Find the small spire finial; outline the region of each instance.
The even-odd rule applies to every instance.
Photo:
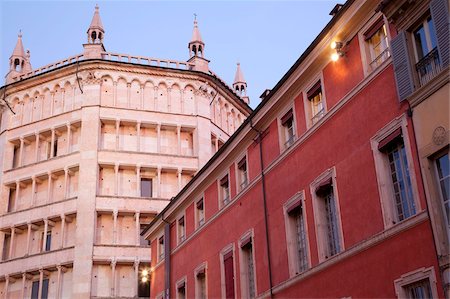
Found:
[[[99,6],[100,5],[96,4],[95,9],[97,12],[99,10]]]
[[[20,28],[19,31],[18,37],[21,38],[22,38],[22,33]]]
[[[194,21],[198,20],[197,19],[197,15],[198,14],[194,13]]]

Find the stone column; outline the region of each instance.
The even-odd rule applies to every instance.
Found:
[[[62,97],[62,104],[61,102],[62,107],[62,111],[64,114],[65,110],[65,89],[63,88],[61,89]]]
[[[59,248],[61,249],[64,248],[65,231],[66,223],[66,218],[64,214],[62,214],[61,217],[61,223],[60,242]]]
[[[117,105],[117,82],[113,82],[113,106],[116,107]]]
[[[64,179],[63,194],[63,198],[65,199],[69,197],[68,194],[68,185],[70,180],[69,175],[69,171],[68,167],[64,167]]]
[[[51,172],[48,172],[48,180],[47,197],[47,203],[52,201],[52,176]]]
[[[22,274],[22,288],[21,292],[20,299],[24,299],[25,297],[26,281],[28,277],[28,276],[25,272],[23,273]]]
[[[23,165],[23,161],[24,159],[23,155],[24,149],[24,138],[22,135],[20,138],[19,158],[18,165],[19,167]]]
[[[44,100],[44,95],[40,95],[39,97],[41,102],[41,107],[40,112],[39,119],[42,119],[43,117]]]
[[[33,174],[32,179],[32,183],[31,200],[31,207],[33,207],[35,203],[36,191],[36,178]]]
[[[182,168],[178,168],[177,170],[178,186],[178,193],[181,189],[182,183]]]
[[[217,141],[219,141],[218,137],[216,137],[215,142],[215,151],[217,152],[219,148],[219,142]]]
[[[131,83],[127,83],[127,108],[130,108],[131,94]]]
[[[116,151],[119,150],[119,140],[120,124],[120,120],[118,119],[116,119],[116,144],[115,149]]]
[[[114,210],[113,213],[113,244],[117,244],[117,224],[118,210]]]
[[[15,240],[15,228],[13,227],[11,227],[11,234],[10,245],[8,259],[12,259],[13,257],[13,252]]]
[[[71,127],[70,123],[68,123],[66,124],[67,128],[67,143],[66,154],[72,153],[71,152]]]
[[[9,275],[5,275],[5,282],[4,295],[4,299],[8,299],[8,295],[9,283],[10,280]]]
[[[60,297],[61,292],[62,276],[62,267],[61,265],[57,265],[57,284],[56,295],[56,299],[59,299]]]
[[[73,88],[73,95],[71,105],[71,110],[75,109],[74,108],[75,102],[76,91],[77,87],[76,85],[79,83],[76,83],[74,87]]]
[[[171,93],[172,89],[173,88],[169,87],[167,89],[167,111],[170,112],[172,111],[171,100]]]
[[[139,246],[140,244],[140,212],[136,211],[135,214],[135,220],[136,236],[136,246]]]
[[[137,165],[136,168],[136,196],[138,197],[142,196],[141,191],[140,193],[140,189],[141,185],[140,187],[141,181],[140,183],[141,178],[140,171],[140,165]]]
[[[137,141],[136,149],[139,153],[140,149],[140,136],[141,122],[137,122],[137,123],[136,127],[137,131],[136,137]]]
[[[114,195],[118,196],[119,192],[119,164],[115,164],[114,168],[115,172],[115,182]]]
[[[111,296],[115,298],[116,296],[116,265],[116,261],[114,260],[111,261],[112,275],[111,292]]]
[[[28,255],[30,254],[31,246],[31,236],[33,223],[32,225],[31,222],[28,222],[27,225],[27,246],[26,255]]]
[[[43,282],[44,272],[42,268],[40,268],[39,271],[39,286],[38,295],[38,299],[42,299]]]
[[[16,181],[16,191],[15,200],[14,204],[13,211],[17,211],[17,208],[20,196],[20,191],[21,183],[18,181]]]
[[[48,231],[48,219],[44,219],[44,227],[43,242],[41,250],[41,252],[45,252],[46,250],[47,233]]]
[[[161,124],[158,123],[157,126],[157,153],[161,153]]]
[[[181,155],[181,125],[177,125],[177,155]]]
[[[54,112],[54,104],[55,92],[51,91],[53,92],[50,92],[51,96],[51,101],[50,112],[50,116],[52,116]]]
[[[35,153],[35,162],[39,162],[39,150],[40,138],[40,134],[36,132],[35,135],[36,142]]]
[[[162,167],[158,166],[157,171],[157,197],[160,198],[161,198],[161,168]]]
[[[182,114],[185,113],[185,109],[184,105],[185,105],[184,101],[185,93],[184,89],[182,90],[181,91],[181,112]]]
[[[134,263],[134,267],[135,283],[134,282],[135,288],[135,295],[136,297],[138,296],[138,292],[139,276],[139,261],[137,258]]]
[[[141,109],[141,111],[144,107],[144,86],[142,83],[140,86],[140,105],[139,109]]]
[[[54,150],[55,136],[55,129],[53,128],[51,128],[51,145],[50,154],[50,158],[53,158],[55,154]]]
[[[23,125],[23,113],[24,107],[24,103],[22,100],[20,107],[20,125]]]
[[[156,85],[154,88],[154,111],[157,111],[158,109],[158,88]]]

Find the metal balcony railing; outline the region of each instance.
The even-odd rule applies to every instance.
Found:
[[[419,79],[420,86],[423,86],[436,76],[442,70],[441,63],[439,59],[439,53],[436,47],[431,51],[419,61],[416,65],[416,69]]]
[[[312,120],[312,124],[314,124],[318,122],[324,115],[325,113],[324,108],[323,108],[314,115],[311,120]]]
[[[373,60],[370,64],[371,71],[377,68],[379,66],[390,57],[390,52],[389,48],[386,48],[374,59]]]

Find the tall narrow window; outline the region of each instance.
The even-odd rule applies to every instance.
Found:
[[[243,284],[243,290],[246,298],[255,298],[256,293],[255,286],[254,260],[253,259],[253,249],[252,238],[249,236],[241,242],[241,248],[243,261],[242,270],[242,279],[244,279]]]
[[[196,204],[196,210],[197,226],[199,227],[203,225],[205,221],[204,206],[204,201],[202,197]]]
[[[206,272],[204,267],[203,269],[199,270],[196,275],[196,298],[199,299],[205,299],[207,298],[206,293]]]
[[[229,184],[228,175],[227,175],[221,179],[220,182],[220,190],[222,202],[223,207],[224,206],[228,204],[230,200]]]
[[[447,232],[450,236],[450,173],[449,168],[450,162],[448,153],[447,153],[437,159],[436,160],[437,176],[440,193],[442,208],[444,216],[445,224],[447,228]]]
[[[300,199],[290,207],[287,211],[289,219],[291,239],[292,241],[294,252],[293,257],[295,257],[295,261],[296,273],[300,273],[308,269],[309,264],[308,262],[307,239],[305,228],[305,223],[303,215],[303,211]]]
[[[141,193],[141,197],[152,197],[152,179],[148,178],[141,178],[140,185]]]
[[[164,258],[164,236],[163,236],[158,239],[158,257],[159,261],[163,260]]]
[[[10,188],[9,190],[8,207],[8,212],[10,212],[14,211],[16,198],[16,189]]]
[[[186,285],[185,281],[183,281],[177,285],[177,294],[176,298],[179,299],[185,299],[186,297]]]
[[[316,123],[323,117],[325,113],[325,109],[323,101],[322,94],[321,81],[318,81],[307,93],[307,97],[310,103],[310,108],[311,120],[312,124]]]
[[[178,237],[179,243],[182,243],[185,239],[185,220],[183,215],[178,221]]]
[[[387,32],[383,17],[381,17],[365,32],[364,37],[369,49],[369,53],[370,69],[372,70],[379,66],[383,62],[390,56],[388,45],[388,39]]]
[[[12,167],[15,168],[19,166],[19,159],[20,151],[20,147],[16,145],[14,145],[13,154],[13,160]]]
[[[45,238],[45,251],[49,251],[51,250],[51,246],[52,232],[51,230],[48,230]]]
[[[245,188],[248,184],[247,165],[246,157],[244,157],[237,163],[239,181],[240,189],[241,190],[245,189]]]
[[[150,241],[146,239],[145,240],[145,236],[142,236],[140,233],[140,246],[146,246],[150,245]],[[140,232],[143,232],[147,225],[148,224],[142,224],[141,222],[140,227]]]
[[[285,149],[286,148],[290,147],[293,143],[295,139],[294,124],[293,110],[291,108],[281,119],[281,123],[283,131],[284,145]]]
[[[405,287],[406,293],[408,297],[408,298],[415,299],[426,299],[433,298],[433,296],[430,285],[429,279],[423,279],[425,280],[418,281],[413,283],[406,286]]]
[[[319,209],[318,213],[320,218],[318,222],[322,228],[319,233],[321,234],[320,239],[322,250],[322,254],[325,259],[335,255],[341,251],[341,239],[339,227],[339,221],[337,211],[337,207],[331,178],[319,184],[316,190],[316,195]]]
[[[59,138],[55,137],[53,147],[53,157],[57,157],[58,155],[58,139]]]
[[[231,298],[235,298],[234,277],[233,252],[231,251],[226,254],[225,254],[223,258],[224,260],[224,266],[225,296],[227,299]]]
[[[31,295],[31,299],[38,299],[39,297],[39,281],[33,281],[32,286]],[[43,279],[42,284],[42,296],[39,298],[44,299],[48,299],[48,295],[49,281],[48,279]]]
[[[389,173],[391,180],[392,191],[394,198],[394,208],[396,215],[396,221],[401,221],[410,217],[416,213],[415,201],[414,201],[411,181],[404,143],[403,141],[401,128],[399,128],[379,143],[378,149],[386,155],[388,165]]]
[[[2,261],[4,261],[8,260],[9,254],[10,245],[11,239],[11,235],[7,234],[5,234],[3,244]]]

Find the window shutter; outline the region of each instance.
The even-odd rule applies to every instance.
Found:
[[[382,17],[381,17],[364,33],[365,39],[366,41],[373,37],[374,34],[377,33],[380,28],[384,25],[384,21]]]
[[[394,71],[399,99],[401,101],[405,100],[407,97],[411,95],[414,89],[414,85],[412,75],[411,64],[408,52],[407,40],[405,31],[401,31],[391,42],[391,43]]]
[[[310,100],[320,92],[321,92],[321,84],[320,79],[319,81],[315,83],[313,87],[307,92],[307,98]]]
[[[293,114],[292,109],[290,110],[281,118],[281,122],[283,126],[290,120],[293,118]]]
[[[382,140],[378,145],[378,150],[383,151],[391,144],[396,140],[402,136],[402,130],[403,129],[399,128]]]
[[[443,68],[447,67],[449,64],[449,43],[450,45],[449,36],[449,17],[448,6],[447,0],[431,0],[430,6],[431,16],[435,26],[437,42],[437,46],[441,63]]]

